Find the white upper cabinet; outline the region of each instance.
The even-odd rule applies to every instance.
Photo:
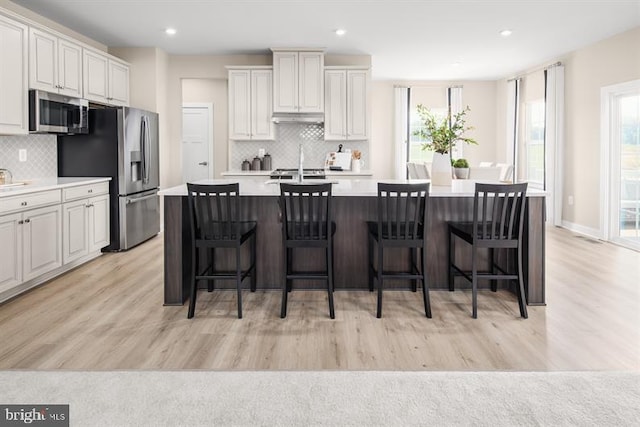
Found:
[[[83,76],[84,98],[92,101],[110,105],[129,106],[129,68],[127,64],[113,59],[96,51],[84,49],[83,54],[84,71]]]
[[[129,67],[124,63],[109,59],[108,64],[108,83],[109,103],[114,105],[125,106],[129,106]]]
[[[323,74],[324,64],[324,54],[322,50],[296,51],[273,49],[273,111],[279,113],[322,113],[324,109],[324,78]]]
[[[325,70],[325,113],[324,136],[325,140],[342,140],[346,139],[346,107],[346,74],[345,70]]]
[[[0,135],[23,134],[28,134],[28,27],[13,20],[0,15]]]
[[[368,108],[368,92],[369,72],[365,69],[348,69],[330,68],[325,70],[325,140],[368,140],[369,115]]]
[[[256,139],[267,140],[274,139],[274,125],[272,119],[272,97],[273,92],[272,87],[272,70],[251,70],[251,133],[252,139]]]
[[[29,39],[29,88],[38,89],[75,97],[82,97],[82,49],[80,45],[35,28],[30,28]]]
[[[368,70],[347,70],[347,95],[346,99],[347,103],[347,140],[364,140],[368,138],[369,115],[367,98],[368,94],[369,74]]]
[[[272,113],[272,69],[263,67],[245,67],[237,69],[229,68],[229,95],[229,138],[233,140],[274,140],[274,126],[271,119]]]

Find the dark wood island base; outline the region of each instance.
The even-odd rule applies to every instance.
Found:
[[[368,291],[367,232],[365,222],[376,218],[376,196],[343,195],[339,193],[333,199],[332,214],[337,226],[334,244],[335,289],[360,289]],[[186,191],[182,195],[178,187],[164,191],[164,305],[182,305],[189,296],[189,283],[191,263],[190,232]],[[241,207],[245,219],[257,221],[257,289],[281,289],[284,275],[283,254],[277,195],[241,195]],[[435,193],[428,201],[427,263],[429,286],[431,290],[448,290],[447,259],[447,221],[464,221],[472,219],[473,198],[467,194],[447,196]],[[538,194],[527,196],[527,202],[524,235],[524,268],[525,288],[528,305],[545,305],[544,259],[545,237],[544,221],[545,211],[545,198]],[[311,249],[294,258],[295,269],[319,270],[324,264],[324,259]],[[409,250],[385,255],[385,266],[405,266],[409,261]],[[457,244],[456,255],[458,260],[471,260],[469,248]],[[216,253],[216,263],[221,269],[232,259],[224,252]],[[316,288],[320,286],[317,281],[294,282],[295,287]],[[408,289],[408,281],[390,282],[390,286]],[[456,289],[468,289],[471,285],[462,279],[456,283]],[[216,288],[234,288],[232,282],[216,282]],[[504,280],[499,286],[513,290],[514,285]],[[278,185],[268,185],[267,189],[273,194]],[[489,282],[480,282],[480,288],[489,288]]]

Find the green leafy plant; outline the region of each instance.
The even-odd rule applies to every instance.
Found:
[[[448,154],[458,141],[470,144],[478,145],[475,140],[464,136],[465,132],[474,129],[470,126],[467,126],[465,116],[470,109],[468,106],[461,111],[453,115],[449,112],[446,117],[441,119],[437,117],[427,108],[420,103],[417,107],[417,111],[423,123],[423,127],[421,129],[414,131],[413,135],[428,141],[422,144],[422,150],[430,150],[442,154]]]
[[[469,168],[469,164],[467,160],[463,158],[459,158],[459,159],[454,160],[452,164],[454,168]]]

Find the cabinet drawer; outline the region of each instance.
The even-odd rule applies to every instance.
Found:
[[[65,202],[77,199],[95,196],[108,193],[109,189],[109,182],[102,182],[98,183],[74,187],[64,188],[62,198],[63,202]]]
[[[60,203],[61,199],[60,189],[27,194],[11,197],[0,198],[0,213],[4,213],[23,210]]]

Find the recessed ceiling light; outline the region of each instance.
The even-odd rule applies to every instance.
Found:
[[[499,33],[501,36],[506,37],[510,36],[512,33],[512,31],[508,29],[503,29],[505,30],[500,31],[500,33]]]
[[[171,36],[176,34],[177,32],[178,31],[174,28],[166,28],[165,31],[166,34]]]
[[[342,36],[346,34],[346,30],[342,29],[337,29],[336,31],[335,29],[335,34],[339,36]]]

